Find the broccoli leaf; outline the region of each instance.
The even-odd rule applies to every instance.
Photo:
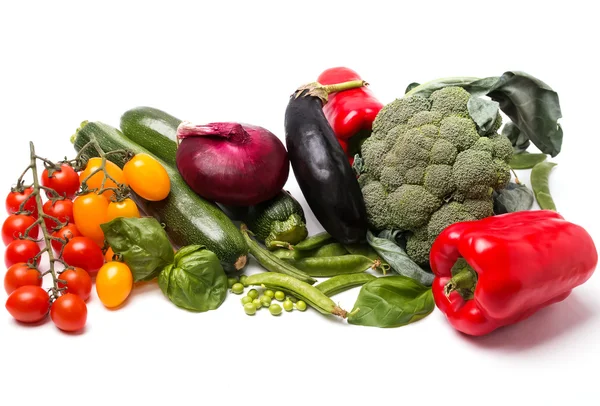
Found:
[[[532,208],[534,197],[532,191],[524,185],[510,182],[506,187],[498,192],[494,192],[493,196],[494,206],[494,212],[496,215],[521,211],[526,211]]]
[[[511,122],[507,122],[502,129],[502,135],[506,136],[511,142],[515,153],[518,154],[522,153],[527,150],[530,144],[530,141],[526,134],[521,132],[517,126]]]
[[[406,94],[416,87],[420,86],[420,84],[416,82],[411,82],[407,87],[405,91]]]
[[[499,113],[499,103],[494,101],[472,96],[468,101],[467,106],[469,114],[474,122],[476,123],[478,132],[480,136],[484,136],[490,132],[496,120]]]
[[[540,80],[523,72],[509,71],[498,77],[491,77],[482,79],[466,77],[446,78],[428,82],[413,88],[404,97],[416,95],[427,97],[436,90],[450,86],[460,86],[475,96],[487,95],[493,100],[499,103],[500,108],[512,121],[520,131],[517,137],[512,139],[514,147],[517,141],[524,146],[525,140],[529,140],[542,152],[554,157],[560,153],[563,136],[563,131],[558,121],[562,116],[558,95],[546,84]]]

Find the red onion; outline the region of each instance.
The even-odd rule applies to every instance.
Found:
[[[177,168],[185,181],[197,194],[209,200],[227,205],[242,206],[254,205],[270,199],[281,191],[289,175],[289,162],[286,149],[283,144],[273,133],[259,126],[235,123],[211,123],[204,125],[194,125],[188,122],[183,122],[178,126],[177,135],[179,142],[176,158]]]

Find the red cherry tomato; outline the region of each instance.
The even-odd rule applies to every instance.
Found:
[[[33,216],[22,214],[12,214],[7,217],[2,226],[2,239],[5,245],[6,245],[22,236],[24,237],[26,229],[36,222],[36,220]],[[32,238],[37,239],[39,232],[39,225],[36,224],[29,232],[28,235]]]
[[[104,256],[100,247],[90,238],[81,236],[73,238],[67,243],[63,251],[63,259],[69,266],[82,268],[90,274],[94,274],[101,268],[104,263]]]
[[[61,288],[67,287],[66,292],[75,294],[85,301],[89,298],[92,288],[92,280],[88,273],[82,268],[76,268],[72,269],[67,269],[59,275],[59,280],[63,280],[67,283],[58,282],[58,286]]]
[[[48,170],[46,169],[42,172],[41,181],[42,185],[52,189],[58,193],[61,196],[72,199],[80,188],[79,176],[72,167],[67,164],[61,164],[60,168],[61,169],[53,172],[52,176],[48,176]],[[50,196],[50,194],[46,193]]]
[[[58,328],[64,331],[71,332],[81,330],[85,325],[87,318],[87,306],[82,298],[72,293],[66,293],[56,299],[52,305],[50,312],[51,319]]]
[[[53,237],[62,239],[67,241],[67,242],[71,239],[75,237],[81,236],[81,234],[74,223],[68,223],[66,226],[52,233]],[[54,250],[57,254],[61,251],[63,244],[61,241],[56,240],[52,240],[51,244]]]
[[[24,210],[29,212],[35,217],[37,217],[37,207],[36,203],[35,198],[28,198],[33,192],[33,187],[29,187],[31,188],[24,189],[23,192],[12,191],[7,195],[5,205],[6,203],[6,209],[8,214],[14,214],[20,210],[20,206],[23,201],[27,200],[24,206]]]
[[[14,240],[6,247],[5,254],[4,258],[6,267],[9,267],[17,263],[22,262],[27,263],[33,258],[41,251],[39,247],[36,242],[29,240]]]
[[[67,198],[63,200],[58,200],[53,203],[51,201],[47,201],[43,206],[43,212],[48,215],[55,217],[62,223],[73,221],[73,202]],[[48,230],[53,231],[58,225],[58,223],[52,219],[44,218],[44,221]]]
[[[17,263],[8,268],[4,278],[4,287],[7,294],[9,295],[19,287],[32,285],[33,286],[42,286],[43,281],[40,273],[37,269],[29,267],[26,263]]]
[[[28,323],[35,323],[45,318],[50,307],[50,302],[48,294],[44,289],[38,286],[33,286],[29,285],[20,287],[11,293],[6,302],[6,308],[13,318],[21,322]]]

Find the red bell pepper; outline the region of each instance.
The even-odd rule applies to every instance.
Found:
[[[567,221],[555,211],[538,210],[512,213],[489,217],[481,220],[461,222],[447,227],[434,241],[430,256],[430,263],[435,276],[432,288],[435,304],[445,315],[454,328],[469,335],[479,336],[487,334],[500,327],[518,322],[530,316],[540,309],[565,299],[570,294],[572,289],[586,282],[594,272],[598,259],[597,251],[591,236],[581,227]]]
[[[329,94],[327,103],[322,108],[327,119],[346,154],[352,163],[354,154],[361,140],[370,135],[373,121],[383,106],[375,97],[369,87],[362,87]],[[337,67],[323,71],[317,81],[324,85],[333,84],[362,79],[355,71],[345,67]]]

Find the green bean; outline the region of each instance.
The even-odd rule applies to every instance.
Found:
[[[270,288],[284,291],[292,293],[296,297],[305,302],[323,314],[332,314],[343,318],[347,318],[348,312],[340,308],[332,300],[319,290],[313,286],[309,284],[287,275],[276,273],[262,273],[249,276],[246,282],[250,285],[260,286],[264,285]]]
[[[549,189],[549,176],[556,163],[546,161],[536,164],[532,169],[530,177],[531,185],[536,199],[541,209],[553,210],[556,211],[556,207]]]
[[[509,164],[512,169],[528,169],[532,168],[537,164],[546,160],[547,156],[546,154],[538,153],[522,153],[518,154],[514,154],[509,163]]]
[[[324,245],[332,240],[332,236],[325,232],[320,233],[310,237],[293,246],[294,250],[306,251],[318,248]]]
[[[330,297],[355,287],[361,286],[377,277],[367,273],[356,273],[358,274],[339,275],[328,279],[314,286],[326,295]]]
[[[335,243],[330,243],[323,246],[315,250],[310,256],[313,257],[331,257],[347,255],[349,253],[344,246],[340,243],[334,242]]]
[[[249,236],[247,228],[243,223],[241,226],[241,231],[248,246],[249,251],[264,268],[272,272],[276,272],[288,275],[297,278],[297,279],[310,284],[316,283],[316,280],[287,262],[278,258],[269,251],[260,247],[258,243]],[[248,283],[246,278],[245,282]]]
[[[382,265],[380,261],[374,261],[364,256],[358,255],[345,255],[343,256],[311,258],[305,258],[301,260],[292,262],[295,266],[313,277],[328,277],[345,274],[361,273],[370,268],[376,269]]]

